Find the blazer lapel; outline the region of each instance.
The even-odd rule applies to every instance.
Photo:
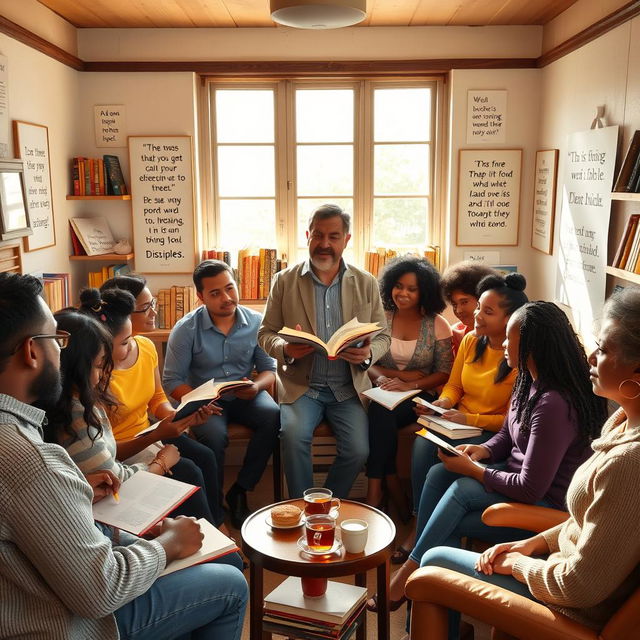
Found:
[[[355,316],[354,309],[355,287],[354,277],[347,267],[342,277],[341,287],[342,319],[343,324],[347,323]]]
[[[300,276],[297,280],[298,288],[302,305],[308,321],[312,329],[313,334],[317,335],[316,317],[315,300],[313,288],[313,284],[310,277],[306,276]]]

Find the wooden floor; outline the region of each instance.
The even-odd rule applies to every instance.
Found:
[[[273,494],[272,475],[268,469],[255,491],[248,494],[249,507],[255,509],[273,502]],[[406,607],[402,607],[397,611],[391,614],[391,640],[400,640],[406,635]],[[267,594],[287,577],[266,571],[264,589]],[[481,623],[469,619],[476,627],[475,640],[489,640],[490,636],[489,628]],[[367,636],[373,640],[377,637],[376,615],[367,613]],[[237,475],[238,467],[229,466],[225,473],[225,490],[232,484]],[[375,571],[370,571],[368,575],[368,586],[370,594],[374,594],[376,589],[375,582]],[[249,640],[248,611],[243,628],[242,640]],[[402,540],[408,528],[398,523],[398,540]],[[229,522],[227,523],[234,538],[240,543],[240,532],[232,528]],[[349,582],[350,578],[338,578],[337,580]],[[248,569],[245,574],[248,580]],[[274,635],[274,639],[282,637]]]

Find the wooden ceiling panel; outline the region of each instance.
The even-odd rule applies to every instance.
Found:
[[[275,27],[269,15],[269,0],[38,0],[43,4],[79,28],[238,27]],[[447,25],[521,25],[544,24],[574,4],[577,0],[453,0],[368,0],[368,16],[361,26],[424,26]]]

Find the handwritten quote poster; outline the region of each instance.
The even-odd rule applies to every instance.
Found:
[[[125,147],[127,143],[125,127],[125,109],[124,105],[96,105],[94,108],[95,130],[95,141],[96,147]]]
[[[517,245],[520,192],[520,181],[522,154],[522,149],[496,150],[460,150],[457,235],[458,246],[501,245]]]
[[[25,238],[25,251],[32,251],[55,245],[56,243],[51,184],[49,153],[48,128],[46,126],[14,120],[14,143],[16,156],[23,160],[26,195],[31,227],[33,234]]]
[[[137,271],[149,273],[191,273],[195,263],[192,151],[190,136],[130,136],[129,140],[134,240]]]
[[[507,90],[472,90],[468,92],[467,119],[467,144],[487,143],[492,144],[502,144],[506,142],[507,94]]]
[[[548,254],[552,254],[555,213],[558,149],[537,151],[536,157],[534,191],[534,201],[531,244],[533,248]]]
[[[618,127],[614,126],[570,134],[564,157],[564,177],[562,189],[562,203],[558,250],[558,274],[556,284],[556,296],[558,301],[570,307],[576,327],[580,333],[589,334],[593,331],[593,323],[600,315],[605,298],[607,245],[610,210],[610,193],[612,187],[617,145]]]

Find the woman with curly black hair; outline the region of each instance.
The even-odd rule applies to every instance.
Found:
[[[439,272],[426,259],[406,255],[391,262],[383,271],[380,282],[381,296],[391,334],[391,348],[368,372],[373,383],[383,389],[391,391],[419,390],[422,396],[433,400],[435,389],[446,382],[453,362],[451,343],[451,331],[445,319],[439,314],[446,307],[441,293]],[[367,466],[368,484],[367,503],[378,507],[383,499],[382,481],[386,479],[386,487],[402,515],[408,516],[408,507],[396,473],[397,431],[415,420],[412,401],[408,398],[392,411],[373,401],[369,408],[369,437],[370,453]]]

